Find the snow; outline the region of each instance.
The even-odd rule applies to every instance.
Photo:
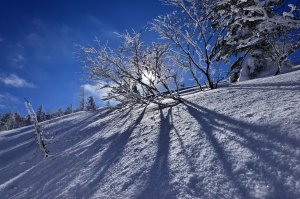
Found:
[[[290,12],[283,12],[283,16],[286,17],[288,17],[293,18],[294,16],[293,12],[296,10],[296,6],[292,4],[288,4],[289,9],[290,7]]]
[[[252,80],[226,85],[218,89],[201,92],[191,89],[184,94],[185,102],[174,106],[160,108],[151,104],[145,108],[135,108],[124,111],[103,109],[93,113],[81,112],[43,123],[50,153],[50,157],[45,160],[37,149],[35,141],[28,142],[34,134],[33,126],[9,131],[0,132],[0,198],[144,198],[261,198],[300,198],[300,86],[300,70],[277,76]]]

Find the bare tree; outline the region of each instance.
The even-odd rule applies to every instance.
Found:
[[[202,91],[201,82],[204,75],[207,85],[212,89],[217,88],[218,84],[224,77],[221,73],[220,65],[221,63],[220,56],[221,56],[220,52],[223,46],[224,34],[224,29],[216,29],[211,26],[210,15],[207,8],[211,5],[210,1],[188,0],[166,0],[165,3],[175,6],[177,10],[170,14],[156,18],[152,24],[153,29],[159,33],[162,39],[168,40],[173,46],[174,53],[173,60],[174,62],[186,70],[190,71],[194,79]]]
[[[283,66],[286,66],[290,65],[290,55],[297,51],[300,47],[300,34],[299,32],[297,36],[294,31],[292,34],[287,30],[285,28],[281,27],[277,34],[270,35],[264,40],[269,44],[270,48],[269,52],[267,52],[273,62],[277,67],[275,74],[276,75],[280,74]]]
[[[157,43],[152,43],[149,45],[144,44],[141,39],[143,34],[135,32],[131,33],[126,32],[123,34],[119,35],[123,42],[117,49],[112,49],[106,44],[104,45],[97,41],[98,47],[81,47],[83,54],[85,69],[89,75],[90,79],[96,81],[98,84],[100,89],[106,89],[108,95],[102,99],[105,100],[115,100],[125,104],[131,103],[148,104],[149,102],[160,103],[163,98],[171,98],[175,100],[180,100],[179,94],[176,88],[180,79],[177,70],[175,70],[168,64],[168,58],[169,46]]]

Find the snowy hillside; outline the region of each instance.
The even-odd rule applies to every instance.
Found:
[[[155,104],[144,108],[137,108],[121,112],[104,110],[94,113],[81,112],[43,125],[50,139],[48,146],[51,156],[43,161],[40,153],[35,156],[36,146],[30,139],[33,135],[32,127],[28,127],[0,133],[0,198],[116,198],[194,198],[300,198],[300,70],[278,76],[247,81],[214,90],[202,92],[187,92],[184,97],[186,101],[176,106],[159,108]]]

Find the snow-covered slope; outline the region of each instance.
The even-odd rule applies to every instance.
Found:
[[[83,112],[71,115],[44,125],[49,137],[53,136],[48,145],[51,155],[48,159],[42,161],[41,154],[34,155],[37,147],[30,139],[33,134],[32,127],[27,127],[11,131],[0,132],[0,198],[157,198],[288,198],[300,198],[300,70],[291,73],[234,84],[216,90],[201,92],[187,92],[184,97],[186,101],[176,106],[160,108],[154,105],[143,108],[138,108],[122,111],[114,111],[102,110],[96,113],[87,113]]]

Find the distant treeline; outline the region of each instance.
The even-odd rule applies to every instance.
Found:
[[[19,112],[12,113],[14,112],[9,112],[2,115],[0,115],[0,131],[7,130],[9,130],[22,127],[27,126],[32,124],[32,120],[30,115],[23,116],[18,113]],[[37,112],[37,117],[39,122],[45,121],[48,120],[72,113],[78,111],[78,110],[73,111],[71,106],[67,107],[67,108],[64,112],[61,108],[56,111],[52,111],[46,114],[43,110],[43,106],[40,106]]]
[[[64,110],[60,108],[56,111],[51,110],[47,114],[44,110],[43,106],[41,105],[39,106],[37,111],[36,114],[38,122],[42,122],[48,120],[56,118],[73,113],[74,112],[82,111],[86,110],[89,111],[93,111],[97,109],[96,105],[92,96],[90,97],[89,97],[87,102],[83,107],[82,103],[79,108],[75,109],[74,110],[72,104],[70,105]],[[0,115],[0,131],[7,130],[9,130],[26,126],[31,125],[33,121],[32,122],[32,118],[30,115],[22,116],[20,113],[16,112],[10,112]]]

